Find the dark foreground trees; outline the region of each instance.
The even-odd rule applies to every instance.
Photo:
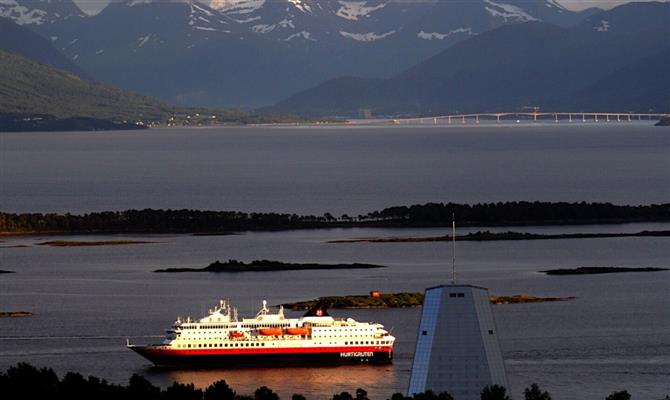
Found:
[[[493,385],[491,386],[486,386],[482,391],[480,396],[481,400],[511,400],[511,398],[507,395],[507,391],[505,387],[498,385]]]
[[[524,396],[525,400],[551,400],[551,397],[548,392],[544,391],[544,393],[535,382],[529,388],[524,389]]]
[[[223,380],[215,382],[203,390],[195,387],[191,384],[174,383],[165,389],[157,387],[140,375],[132,375],[127,385],[110,384],[104,380],[91,376],[87,378],[78,373],[67,373],[61,380],[51,368],[37,368],[26,363],[20,363],[0,373],[0,398],[4,400],[42,399],[47,400],[280,400],[279,395],[264,385],[256,390],[252,396],[238,394]],[[455,400],[448,392],[438,393],[428,391],[408,397],[400,393],[394,393],[389,400]],[[511,400],[505,387],[497,385],[485,387],[481,393],[481,400]],[[525,400],[551,400],[550,394],[540,389],[536,383],[524,390]],[[344,392],[333,395],[332,400],[370,400],[366,391],[359,388],[354,393]],[[626,390],[612,393],[604,400],[631,400],[631,396]],[[307,400],[300,394],[294,394],[290,400]],[[667,395],[664,400],[670,400]]]

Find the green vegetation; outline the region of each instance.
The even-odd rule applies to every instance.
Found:
[[[299,270],[319,270],[342,269],[357,269],[384,268],[384,266],[379,265],[355,263],[349,264],[340,264],[294,263],[286,263],[278,261],[264,260],[255,260],[249,263],[246,263],[235,260],[229,260],[223,263],[218,260],[204,268],[171,268],[154,270],[154,272],[168,273],[185,272],[204,272],[227,273],[276,271]]]
[[[10,311],[8,312],[0,312],[0,318],[11,318],[26,317],[33,316],[34,314],[30,312],[24,311]]]
[[[667,271],[670,269],[664,268],[645,267],[639,268],[615,267],[579,267],[574,269],[556,269],[541,271],[549,275],[575,275],[598,274],[615,273],[638,272],[650,272]]]
[[[536,240],[569,239],[604,238],[623,237],[665,237],[670,236],[670,231],[642,231],[635,233],[581,233],[559,234],[538,234],[522,232],[512,232],[514,231],[502,232],[480,231],[463,235],[456,235],[457,241],[492,241],[515,240]],[[345,239],[328,241],[328,243],[403,243],[426,242],[451,241],[452,237],[448,235],[443,236],[423,237],[401,237],[379,238]]]
[[[54,241],[49,241],[38,243],[37,244],[42,246],[61,247],[78,247],[101,246],[113,246],[122,245],[143,244],[156,243],[154,242],[145,241],[129,240],[119,240],[97,241],[77,241],[59,240]]]
[[[172,210],[156,210],[152,209],[100,212],[80,215],[64,214],[24,214],[0,213],[0,234],[63,233],[198,233],[217,234],[251,230],[270,230],[345,227],[438,227],[451,226],[453,212],[457,216],[459,226],[504,225],[547,225],[670,221],[670,203],[633,206],[621,206],[608,203],[584,203],[509,202],[470,205],[447,203],[432,203],[407,207],[393,207],[354,217],[343,215],[338,218],[327,212],[322,216],[272,213],[248,213],[228,211]]]
[[[312,300],[281,304],[285,307],[294,310],[303,310],[310,309],[318,305],[328,308],[341,309],[360,309],[393,308],[419,307],[423,304],[424,294],[419,292],[403,292],[399,293],[384,293],[365,295],[332,296],[322,297]],[[575,297],[540,297],[523,294],[510,296],[490,296],[489,300],[493,304],[513,304],[546,302],[563,301],[575,299]]]
[[[194,126],[232,123],[236,124],[255,123],[276,123],[306,121],[292,117],[279,115],[273,116],[254,115],[234,110],[214,110],[202,108],[188,108],[172,106],[156,99],[116,88],[96,82],[85,80],[77,76],[5,51],[0,50],[0,131],[96,129],[126,129],[158,125],[173,126]]]

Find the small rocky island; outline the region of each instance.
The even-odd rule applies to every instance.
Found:
[[[14,271],[2,270],[0,270],[0,274],[3,274],[14,273]]]
[[[646,267],[640,268],[618,267],[579,267],[572,269],[556,269],[541,271],[549,275],[576,275],[599,274],[617,273],[636,272],[649,272],[668,271],[668,268],[662,268]]]
[[[393,293],[385,294],[374,291],[367,295],[331,296],[318,298],[313,300],[282,304],[286,308],[294,310],[305,310],[320,305],[335,309],[376,309],[397,308],[420,307],[423,302],[424,294],[419,292],[409,292]],[[546,302],[565,301],[575,299],[575,297],[540,297],[523,294],[510,296],[490,296],[490,302],[493,304],[513,304]]]
[[[95,241],[81,241],[59,240],[55,240],[53,241],[49,241],[38,243],[36,244],[41,246],[62,247],[78,247],[101,246],[115,246],[124,245],[143,244],[156,243],[154,242],[134,240],[117,240]]]
[[[34,314],[30,312],[24,311],[14,311],[4,312],[0,311],[0,318],[13,318],[26,317],[33,316]]]
[[[385,266],[379,265],[358,263],[344,264],[329,264],[307,263],[287,263],[278,261],[264,260],[255,260],[249,263],[242,262],[237,260],[229,260],[226,262],[217,261],[204,268],[171,268],[154,270],[154,272],[165,273],[190,272],[204,272],[227,273],[252,272],[284,271],[295,270],[327,270],[350,269],[362,269],[385,268]]]

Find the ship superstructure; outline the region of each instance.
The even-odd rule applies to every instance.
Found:
[[[212,308],[205,317],[194,321],[189,318],[176,320],[161,344],[142,346],[127,344],[130,348],[159,366],[189,366],[206,365],[211,366],[262,365],[275,366],[291,364],[306,365],[313,363],[341,364],[350,363],[391,363],[395,338],[379,323],[358,322],[350,318],[336,319],[328,315],[324,308],[317,307],[309,311],[301,318],[287,318],[282,307],[275,313],[271,313],[265,300],[256,317],[239,319],[237,311],[230,303],[222,300],[217,307]]]

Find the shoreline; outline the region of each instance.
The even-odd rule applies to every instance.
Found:
[[[524,232],[500,232],[480,231],[463,235],[456,235],[455,239],[458,241],[510,241],[543,240],[578,239],[605,238],[630,237],[670,237],[670,230],[654,231],[648,231],[644,231],[629,233],[579,233],[557,234],[540,234]],[[418,237],[389,237],[344,239],[332,240],[325,242],[333,244],[370,243],[410,243],[433,242],[452,241],[453,237],[449,235],[442,236]]]

